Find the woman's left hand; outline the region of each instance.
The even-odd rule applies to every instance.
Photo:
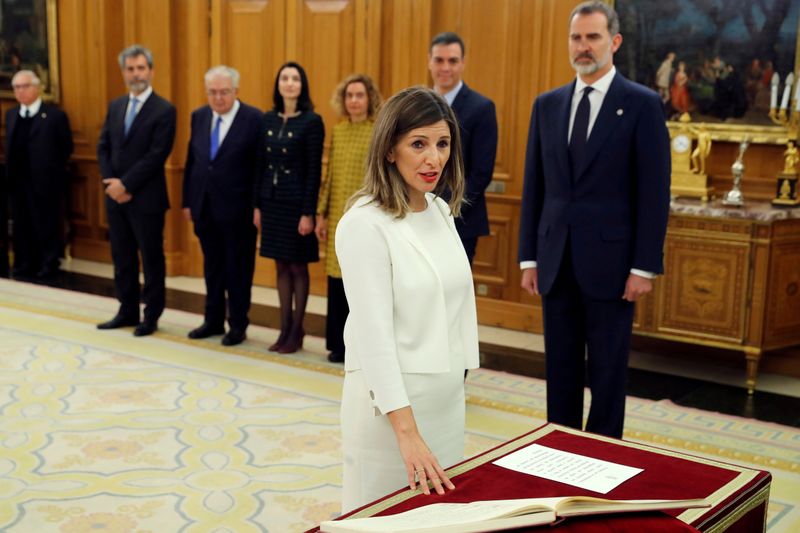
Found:
[[[314,231],[314,217],[309,215],[303,215],[300,219],[298,226],[298,233],[303,236],[308,235]]]

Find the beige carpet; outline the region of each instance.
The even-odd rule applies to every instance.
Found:
[[[341,477],[338,420],[341,369],[325,362],[321,342],[311,340],[305,353],[285,357],[267,353],[265,346],[274,340],[275,331],[251,327],[247,343],[235,348],[222,348],[216,339],[198,342],[186,340],[185,333],[200,322],[196,315],[168,310],[156,335],[137,340],[128,329],[100,332],[93,325],[116,311],[115,300],[0,279],[0,531],[12,533],[143,532],[290,532],[303,530],[338,513]],[[800,491],[800,433],[795,429],[630,398],[625,437],[770,470],[775,477],[770,505],[770,532],[800,531],[797,495]],[[544,423],[544,390],[542,381],[484,370],[469,373],[467,453],[476,453]]]

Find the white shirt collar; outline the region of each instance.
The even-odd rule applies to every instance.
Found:
[[[456,87],[451,90],[443,95],[442,95],[448,104],[448,105],[452,106],[453,102],[459,91],[460,91],[464,84],[463,80],[460,80]]]
[[[598,80],[591,84],[592,89],[606,95],[611,84],[616,73],[616,68],[612,64],[612,68]],[[575,90],[575,94],[581,94],[585,87],[590,85],[586,83],[578,76],[576,80]]]
[[[240,107],[240,103],[238,99],[236,99],[231,109],[227,113],[220,115],[216,112],[212,111],[212,130],[219,116],[221,117],[223,123],[229,126],[232,122],[234,118]]]
[[[21,104],[19,111],[20,116],[24,117],[26,108],[29,112],[29,116],[32,117],[36,115],[39,111],[42,104],[42,98],[37,98],[33,103],[27,106]]]
[[[148,86],[148,88],[144,91],[138,95],[134,95],[133,93],[129,93],[129,99],[135,99],[139,102],[140,108],[146,101],[153,92],[152,86]]]

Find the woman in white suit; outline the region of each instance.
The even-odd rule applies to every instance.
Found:
[[[464,188],[463,169],[458,124],[446,101],[430,89],[418,87],[401,91],[389,99],[377,117],[371,141],[364,187],[354,196],[337,229],[335,243],[350,311],[343,334],[347,351],[341,418],[344,457],[343,478],[343,512],[348,512],[407,484],[429,495],[431,486],[439,495],[454,487],[443,470],[463,459],[465,404],[463,377],[465,368],[477,368],[479,363],[476,313],[471,270],[452,218],[458,216]],[[447,202],[439,196],[448,189],[451,193]]]

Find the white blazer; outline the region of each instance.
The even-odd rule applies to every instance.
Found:
[[[368,198],[361,198],[344,215],[337,226],[335,245],[350,311],[344,330],[346,350],[345,371],[362,370],[374,407],[383,414],[409,405],[401,373],[444,373],[450,371],[450,351],[456,345],[464,351],[466,368],[477,368],[479,364],[477,321],[473,284],[469,284],[469,295],[460,314],[459,341],[450,338],[442,283],[429,255],[406,219],[399,219],[381,209]],[[449,227],[453,239],[464,252],[449,207],[442,199],[436,198],[435,203]],[[462,264],[471,281],[470,267],[465,252],[452,259]],[[428,194],[428,200],[432,202],[435,196]]]

